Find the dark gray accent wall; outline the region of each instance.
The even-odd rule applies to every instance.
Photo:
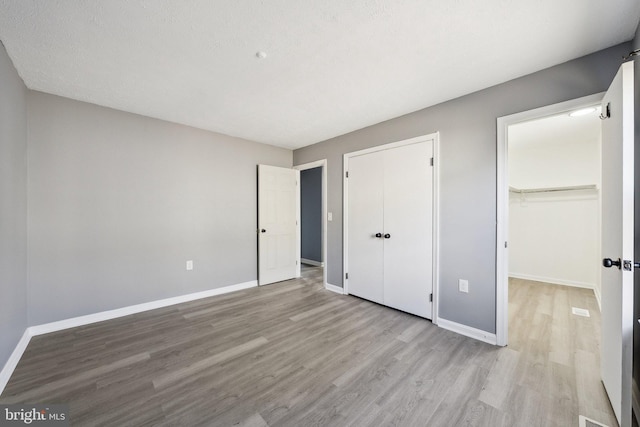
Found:
[[[301,257],[310,260],[319,262],[323,262],[322,257],[322,167],[319,167],[300,171],[301,181]]]
[[[27,214],[27,125],[26,88],[17,73],[3,46],[0,42],[0,370],[7,361],[27,327],[27,284],[26,280],[27,254],[26,248],[27,240],[26,218]]]
[[[495,269],[496,209],[496,119],[503,116],[597,93],[607,89],[621,62],[621,56],[629,51],[631,44],[625,43],[620,45],[407,115],[294,151],[294,165],[326,158],[328,163],[328,211],[333,213],[333,221],[328,223],[328,283],[339,286],[343,284],[342,253],[342,197],[342,154],[370,147],[440,131],[440,253],[439,317],[491,333],[496,331],[496,273]],[[469,280],[469,294],[457,292],[457,282],[460,278]],[[468,73],[474,73],[471,64]]]
[[[37,92],[28,94],[28,127],[29,182],[28,186],[29,324],[34,325],[160,299],[256,280],[257,276],[256,193],[256,165],[260,163],[285,167],[292,167],[291,151]],[[194,270],[186,271],[186,260],[194,260]]]

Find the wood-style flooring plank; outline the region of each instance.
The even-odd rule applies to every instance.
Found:
[[[441,329],[426,320],[361,299],[323,290],[321,268],[303,268],[302,278],[190,302],[45,335],[34,337],[0,398],[0,403],[22,402],[67,403],[71,409],[71,424],[81,426],[278,426],[575,426],[580,414],[614,427],[616,422],[599,378],[599,352],[600,314],[592,291],[512,279],[509,294],[509,347],[500,348]],[[571,306],[590,310],[591,318],[571,315]]]

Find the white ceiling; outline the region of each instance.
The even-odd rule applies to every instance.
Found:
[[[559,145],[564,144],[573,146],[586,142],[600,139],[601,131],[601,120],[599,116],[601,112],[599,106],[595,112],[582,116],[572,117],[567,113],[558,114],[509,126],[508,133],[509,149],[527,150],[533,148],[543,149],[548,152]]]
[[[28,88],[291,149],[301,147],[452,99],[632,39],[640,16],[639,0],[455,0],[187,0],[1,0],[0,5],[0,38]],[[267,52],[264,60],[256,57],[257,51]]]

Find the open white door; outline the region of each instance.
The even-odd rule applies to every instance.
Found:
[[[263,285],[299,277],[299,193],[298,189],[299,171],[285,168],[263,165],[258,165],[258,284]]]
[[[602,254],[604,258],[602,272],[602,318],[601,371],[602,379],[618,421],[622,427],[631,426],[631,399],[633,327],[634,211],[634,124],[633,61],[622,64],[602,103],[602,158]]]

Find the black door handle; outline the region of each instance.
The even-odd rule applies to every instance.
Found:
[[[380,238],[382,237],[382,233],[376,233],[375,236],[376,238]]]
[[[261,229],[261,233],[265,233],[266,231],[266,229]]]
[[[385,235],[384,233],[384,238],[387,239],[388,239],[392,236],[388,233],[386,233]]]
[[[602,263],[604,267],[609,268],[613,266],[615,266],[619,269],[621,269],[621,259],[619,258],[615,261],[609,258],[604,258]]]

